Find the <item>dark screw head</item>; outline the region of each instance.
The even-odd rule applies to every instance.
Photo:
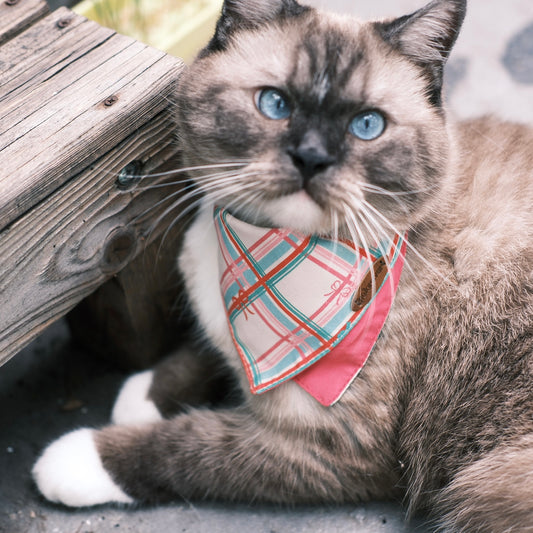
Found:
[[[61,29],[66,27],[71,24],[71,19],[69,18],[63,18],[58,21],[56,25],[57,25],[57,27]]]
[[[130,189],[140,181],[141,162],[135,160],[131,162],[122,169],[119,174],[117,180],[117,184],[118,188],[122,190],[126,190]]]
[[[118,101],[118,97],[115,95],[113,95],[104,100],[104,105],[108,107],[111,106]]]
[[[4,4],[8,6],[12,6],[16,5],[19,1],[20,0],[5,0],[4,3]]]

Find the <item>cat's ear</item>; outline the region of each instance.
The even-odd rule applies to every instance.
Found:
[[[412,14],[391,21],[375,23],[375,28],[385,41],[424,69],[430,83],[428,95],[432,104],[441,106],[441,95],[443,71],[445,63],[456,40],[466,13],[467,0],[435,0],[424,7]]]
[[[201,56],[209,54],[211,52],[225,50],[231,37],[236,31],[255,28],[274,20],[281,18],[297,17],[311,8],[298,4],[296,0],[225,0],[223,6],[221,15],[217,23],[215,34],[205,49],[201,52]]]

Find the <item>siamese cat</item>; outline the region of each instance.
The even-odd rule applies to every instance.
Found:
[[[47,499],[70,506],[87,506],[109,502],[136,503],[186,498],[306,504],[354,503],[376,499],[403,499],[409,515],[423,511],[434,519],[436,528],[451,532],[533,532],[533,130],[527,126],[505,123],[489,117],[459,122],[447,115],[442,96],[443,70],[466,13],[466,0],[435,0],[414,13],[396,19],[367,22],[310,8],[291,0],[226,0],[212,40],[182,76],[176,91],[176,126],[187,178],[194,181],[198,212],[186,233],[178,261],[202,338],[153,369],[131,377],[120,391],[113,413],[113,424],[102,429],[79,429],[60,438],[46,449],[32,470],[37,486]],[[209,404],[216,372],[209,353],[216,353],[243,398],[235,406]]]

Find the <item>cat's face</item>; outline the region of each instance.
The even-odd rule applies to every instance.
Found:
[[[239,11],[230,21],[237,27],[216,38],[184,76],[179,89],[179,121],[186,165],[214,167],[194,173],[198,183],[220,205],[227,206],[240,217],[257,224],[287,227],[305,232],[328,234],[339,232],[369,239],[391,233],[392,226],[403,231],[418,218],[442,180],[447,165],[447,136],[440,101],[440,72],[433,73],[419,60],[407,55],[403,43],[394,40],[395,23],[377,25],[312,10],[298,9],[293,1],[269,0],[262,14],[254,14],[258,20],[236,20]],[[246,7],[244,2],[226,2],[226,18],[230,8]],[[294,6],[298,12],[287,14],[280,6]],[[438,64],[433,50],[432,67]]]

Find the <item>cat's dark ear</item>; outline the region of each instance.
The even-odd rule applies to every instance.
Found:
[[[375,28],[384,40],[424,69],[428,77],[429,84],[428,93],[431,103],[437,106],[441,106],[441,91],[444,65],[456,40],[466,13],[467,0],[435,0],[424,7],[412,14],[391,21],[375,23]]]
[[[311,8],[298,4],[296,0],[225,0],[223,6],[221,15],[217,23],[215,34],[205,49],[201,52],[200,56],[206,55],[215,51],[220,51],[225,49],[231,37],[236,31],[255,28],[260,26],[275,19],[299,16]]]

